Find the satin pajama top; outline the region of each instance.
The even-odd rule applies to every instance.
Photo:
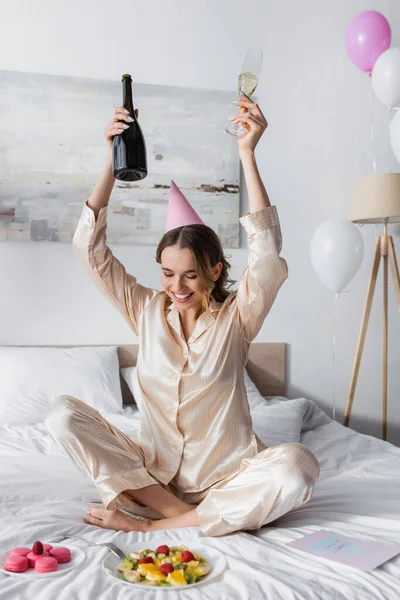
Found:
[[[101,209],[96,220],[93,211],[85,204],[72,242],[77,255],[96,285],[125,318],[139,341],[135,399],[141,414],[140,432],[133,438],[144,450],[146,470],[164,484],[172,482],[183,491],[191,492],[202,491],[217,482],[238,472],[242,460],[253,456],[267,447],[254,434],[244,382],[244,367],[247,361],[249,345],[259,331],[288,272],[285,260],[280,257],[282,241],[278,215],[275,205],[248,214],[239,219],[248,236],[248,266],[240,277],[237,290],[231,293],[223,303],[212,300],[208,311],[201,314],[187,343],[183,334],[178,310],[165,292],[143,286],[130,274],[113,254],[106,242],[107,206]]]

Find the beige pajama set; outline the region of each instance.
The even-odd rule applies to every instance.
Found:
[[[60,396],[54,400],[46,417],[46,426],[59,445],[93,481],[105,506],[110,509],[119,506],[135,515],[152,519],[163,518],[157,511],[136,504],[126,491],[159,484],[187,503],[196,505],[202,533],[216,537],[239,530],[255,530],[309,500],[319,473],[319,465],[314,455],[302,444],[288,443],[269,448],[254,434],[244,383],[244,370],[250,344],[259,331],[287,274],[287,263],[279,256],[282,240],[276,207],[269,207],[243,216],[240,220],[248,235],[249,253],[248,266],[240,278],[237,292],[232,292],[223,303],[211,299],[210,310],[201,314],[188,341],[184,337],[177,308],[166,293],[142,286],[113,255],[106,242],[107,207],[102,208],[96,220],[93,212],[86,203],[73,240],[77,255],[98,287],[122,314],[140,341],[137,363],[137,389],[135,397],[141,416],[139,432],[131,439],[109,423],[93,408],[70,396]]]

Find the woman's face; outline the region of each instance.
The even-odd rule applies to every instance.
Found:
[[[180,310],[192,309],[197,306],[201,305],[201,299],[204,289],[197,275],[192,254],[189,249],[175,245],[164,248],[161,254],[162,284],[165,291]],[[222,266],[220,262],[214,269],[215,275],[219,276]]]

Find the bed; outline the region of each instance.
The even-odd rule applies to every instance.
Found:
[[[285,344],[252,343],[249,359],[247,388],[255,432],[269,445],[286,441],[300,441],[313,451],[321,464],[321,474],[311,501],[256,532],[238,532],[221,538],[206,538],[197,527],[148,534],[115,532],[98,528],[82,522],[87,505],[100,501],[94,486],[57,447],[40,421],[27,424],[12,423],[0,426],[0,536],[2,552],[17,546],[29,545],[37,539],[50,542],[68,534],[77,534],[94,543],[112,541],[125,550],[133,543],[142,542],[147,547],[159,541],[182,540],[206,543],[223,552],[227,560],[227,568],[221,576],[197,588],[167,592],[169,598],[223,600],[270,599],[274,600],[357,599],[397,600],[400,596],[400,555],[369,573],[331,563],[289,548],[286,544],[304,535],[324,528],[352,536],[394,544],[400,542],[400,449],[388,443],[356,432],[333,421],[308,399],[300,398],[289,400],[285,398]],[[86,559],[78,568],[61,576],[29,582],[0,574],[0,600],[41,599],[121,600],[137,596],[146,599],[161,598],[166,592],[159,588],[140,589],[140,593],[112,579],[101,570],[101,562],[108,551],[102,547],[90,547],[78,542],[72,542],[85,551]],[[130,436],[137,429],[140,417],[128,387],[122,378],[123,411],[105,413],[106,418]],[[137,345],[118,348],[119,367],[123,370],[136,364]]]

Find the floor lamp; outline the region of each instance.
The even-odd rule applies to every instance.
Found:
[[[400,223],[400,173],[394,174],[376,174],[364,177],[358,181],[353,198],[350,213],[350,220],[355,223],[372,224],[376,223],[384,225],[384,234],[377,239],[373,263],[362,320],[352,377],[344,418],[344,425],[348,427],[356,387],[359,370],[378,273],[382,258],[383,264],[383,376],[382,399],[382,439],[387,440],[387,363],[388,341],[388,266],[390,265],[398,307],[400,312],[400,280],[394,245],[392,237],[387,235],[387,223]]]

